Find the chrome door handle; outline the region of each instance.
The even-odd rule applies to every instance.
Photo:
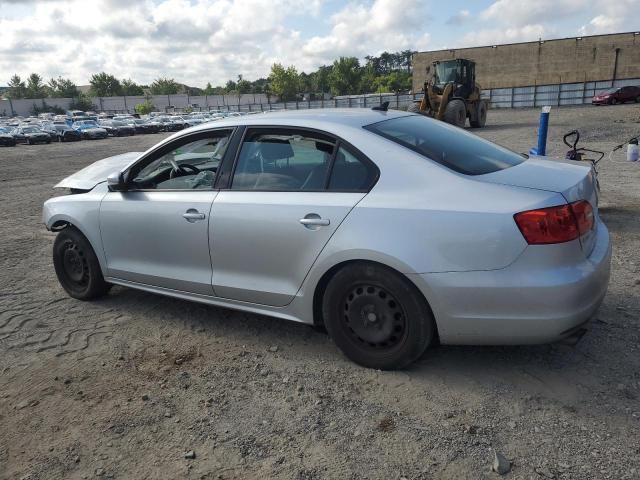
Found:
[[[188,222],[193,223],[196,221],[200,220],[204,220],[207,216],[203,213],[198,212],[196,209],[189,209],[183,214],[183,218],[185,218]]]
[[[302,225],[309,226],[328,226],[330,225],[330,221],[329,219],[317,218],[305,218],[307,217],[300,219],[299,221]]]

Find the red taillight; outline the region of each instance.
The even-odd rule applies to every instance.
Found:
[[[568,242],[577,238],[591,230],[594,223],[593,210],[588,201],[581,200],[571,204],[522,212],[514,215],[515,221],[528,244],[548,244]]]
[[[594,224],[594,218],[593,209],[589,202],[584,200],[580,200],[571,204],[571,207],[576,219],[577,224],[580,235],[581,236],[589,232],[593,228]]]

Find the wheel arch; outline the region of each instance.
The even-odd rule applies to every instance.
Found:
[[[404,278],[413,287],[415,291],[425,303],[425,304],[432,316],[435,326],[434,341],[439,341],[438,326],[437,318],[431,301],[420,287],[413,279],[414,275],[408,275],[391,265],[380,261],[364,258],[355,258],[342,261],[335,264],[326,270],[315,285],[312,304],[313,324],[316,328],[324,329],[324,322],[322,316],[322,303],[324,294],[329,283],[336,273],[343,269],[355,264],[363,263],[376,265],[393,271]]]
[[[83,235],[90,245],[98,259],[103,272],[106,272],[106,260],[104,254],[103,248],[97,225],[93,225],[90,221],[86,224],[79,219],[69,215],[61,213],[55,213],[46,219],[45,225],[47,229],[53,232],[59,232],[67,228],[73,228]],[[91,234],[92,229],[97,231],[93,234]]]

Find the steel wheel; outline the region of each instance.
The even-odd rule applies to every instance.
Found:
[[[79,231],[72,227],[66,227],[58,234],[54,243],[53,254],[53,260],[56,274],[61,285],[69,295],[77,299],[86,300],[98,297],[107,293],[111,286],[104,281],[98,260],[89,242]]]
[[[326,329],[337,345],[348,358],[365,367],[380,369],[393,369],[405,367],[422,355],[431,341],[435,331],[435,323],[429,307],[419,290],[401,274],[383,265],[363,261],[350,264],[337,271],[331,278],[327,285],[322,298],[322,316]]]
[[[402,341],[406,333],[406,315],[401,305],[386,289],[372,285],[364,285],[355,287],[346,297],[344,303],[344,320],[348,330],[354,339],[374,350],[391,349]]]

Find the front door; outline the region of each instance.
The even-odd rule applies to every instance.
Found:
[[[214,181],[231,132],[227,131],[217,131],[179,139],[147,157],[132,167],[130,187],[124,192],[109,192],[102,201],[100,209],[100,227],[107,264],[107,276],[149,285],[205,295],[212,295],[211,274],[212,270],[209,247],[209,230],[211,207],[218,192],[214,188]]]
[[[216,296],[235,300],[274,306],[284,306],[292,301],[317,257],[350,211],[364,196],[377,173],[370,174],[365,167],[352,169],[351,183],[334,182],[332,173],[341,174],[347,162],[346,151],[332,138],[316,132],[275,127],[249,129],[246,134],[236,164],[230,188],[219,193],[214,202],[210,227],[213,270],[213,285]]]

